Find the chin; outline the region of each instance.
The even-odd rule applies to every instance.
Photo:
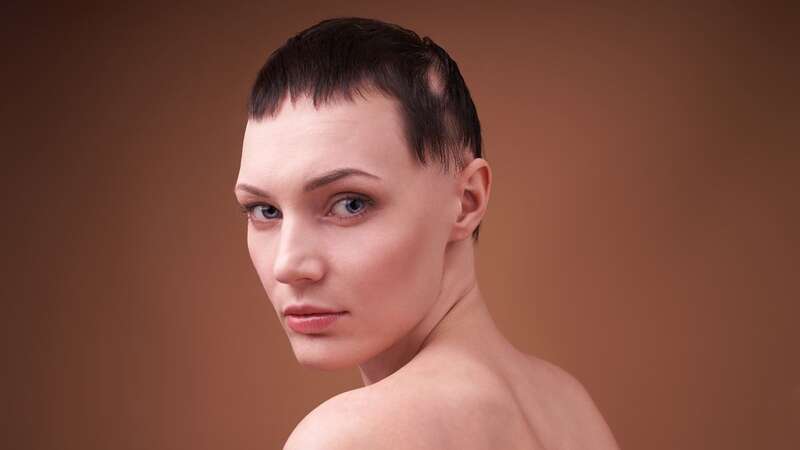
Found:
[[[356,354],[347,351],[346,344],[338,344],[332,343],[330,337],[309,337],[304,336],[291,339],[291,342],[295,357],[298,363],[303,366],[309,368],[325,370],[335,370],[355,367],[359,365],[360,360]]]

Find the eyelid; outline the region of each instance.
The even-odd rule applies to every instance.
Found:
[[[336,217],[339,222],[345,222],[357,219],[365,215],[370,213],[375,206],[375,201],[371,198],[365,195],[351,192],[337,194],[337,196],[330,204],[325,215],[326,217],[331,216]],[[344,200],[351,200],[356,199],[363,201],[366,205],[362,211],[348,216],[338,216],[332,213],[333,207]],[[249,221],[260,223],[270,223],[277,219],[260,218],[256,219],[253,218],[254,209],[259,206],[266,207],[274,207],[280,214],[282,218],[282,211],[278,208],[268,203],[258,201],[254,201],[242,204],[240,208],[242,212],[246,216]]]
[[[248,221],[256,221],[260,223],[271,222],[274,219],[263,219],[253,220],[253,213],[255,208],[261,206],[268,207],[270,206],[274,208],[279,212],[281,211],[272,205],[262,202],[249,202],[240,206],[242,213],[247,217]]]
[[[348,216],[342,217],[340,221],[347,221],[354,220],[370,212],[375,206],[375,201],[365,195],[354,193],[343,193],[340,197],[336,198],[328,209],[329,213],[325,215],[331,215],[333,207],[344,200],[348,200],[357,199],[363,201],[366,205],[362,211]]]

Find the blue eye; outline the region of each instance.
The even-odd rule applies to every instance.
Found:
[[[257,221],[269,221],[280,217],[280,211],[272,205],[260,204],[254,204],[250,205],[246,205],[242,207],[243,212],[247,215],[249,219]]]
[[[272,205],[256,205],[252,211],[256,214],[261,214],[264,218],[268,219],[272,219],[280,217],[280,211]]]
[[[339,215],[345,215],[356,216],[362,214],[367,204],[367,200],[357,197],[349,197],[341,200],[334,204],[332,211],[342,213]],[[343,208],[336,208],[341,205]]]
[[[335,216],[344,221],[357,218],[367,213],[374,202],[369,198],[361,196],[356,196],[352,195],[342,198],[334,203],[330,210],[329,215]],[[270,222],[282,217],[281,211],[272,205],[260,203],[255,203],[242,206],[242,211],[250,221],[257,222]]]

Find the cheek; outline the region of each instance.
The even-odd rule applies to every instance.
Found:
[[[274,284],[274,279],[272,276],[272,248],[269,240],[262,234],[253,232],[248,228],[247,237],[247,242],[248,250],[252,264],[257,273],[263,287],[268,295],[271,294]]]
[[[444,244],[440,242],[435,225],[429,221],[416,219],[401,222],[394,220],[390,226],[385,222],[359,238],[362,245],[351,244],[347,260],[340,268],[339,275],[348,280],[354,299],[353,312],[370,317],[370,323],[376,327],[392,327],[394,322],[399,327],[407,327],[419,320],[436,299],[440,288],[444,250]]]

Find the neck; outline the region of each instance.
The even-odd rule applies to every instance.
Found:
[[[499,336],[479,290],[474,268],[474,259],[472,242],[465,240],[449,244],[445,260],[445,266],[440,293],[428,314],[408,335],[383,352],[359,366],[362,380],[365,386],[373,384],[387,377],[404,366],[420,354],[434,348],[467,346],[475,336],[481,339],[494,338]]]

